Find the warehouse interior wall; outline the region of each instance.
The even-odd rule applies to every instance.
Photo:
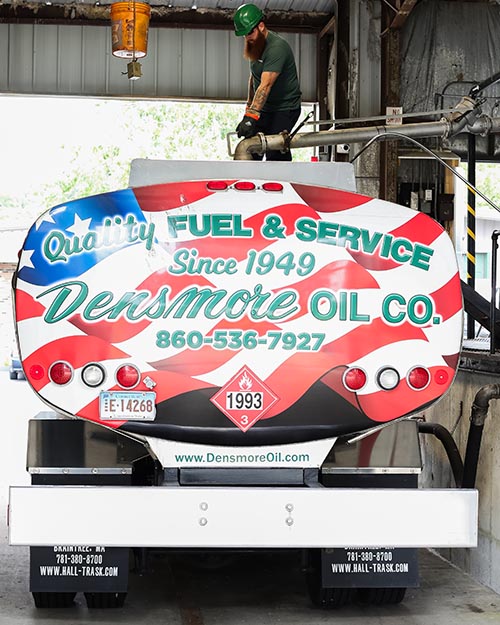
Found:
[[[60,95],[84,96],[194,99],[246,102],[248,81],[248,62],[242,56],[242,41],[229,30],[178,29],[149,27],[148,54],[141,59],[142,77],[138,80],[129,80],[126,75],[128,61],[112,56],[111,28],[104,26],[53,24],[36,23],[32,24],[0,23],[0,57],[5,60],[0,65],[0,93],[11,94]],[[317,75],[316,60],[317,38],[315,34],[282,33],[290,44],[295,54],[304,101],[316,102]]]
[[[467,96],[473,86],[500,71],[500,58],[498,54],[498,34],[500,30],[500,5],[483,2],[437,2],[427,0],[418,4],[409,17],[401,34],[401,102],[404,112],[418,112],[452,108],[463,96]],[[500,156],[500,136],[494,135],[488,138],[477,137],[477,158],[496,161]],[[487,88],[481,95],[484,99],[481,110],[488,115],[497,116],[500,102],[500,83]],[[452,150],[465,154],[467,138],[463,135],[449,143]]]

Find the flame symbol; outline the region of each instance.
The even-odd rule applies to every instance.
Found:
[[[246,373],[244,373],[241,377],[238,383],[241,390],[249,390],[251,389],[253,385],[252,381]]]

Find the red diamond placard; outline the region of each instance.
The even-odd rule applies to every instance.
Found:
[[[237,374],[210,399],[238,428],[245,432],[255,424],[279,399],[248,367],[244,366]]]

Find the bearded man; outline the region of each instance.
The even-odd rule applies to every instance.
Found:
[[[239,137],[249,138],[260,132],[269,135],[292,130],[300,114],[301,94],[293,52],[287,41],[274,32],[267,29],[262,11],[255,4],[244,4],[237,9],[233,18],[236,36],[245,36],[244,57],[250,61],[250,71],[247,103],[244,117],[238,125],[236,131]],[[266,152],[266,160],[283,161],[292,161],[290,150],[283,153],[275,150]],[[252,154],[254,160],[262,160],[262,155]]]

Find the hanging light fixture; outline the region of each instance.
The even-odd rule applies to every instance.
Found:
[[[141,65],[136,59],[146,56],[147,50],[148,31],[151,8],[146,2],[132,0],[115,2],[111,6],[112,46],[112,54],[118,58],[131,59],[127,66],[127,75],[130,80],[136,80],[142,76]]]

